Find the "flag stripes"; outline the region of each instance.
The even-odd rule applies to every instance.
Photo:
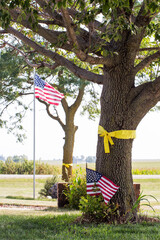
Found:
[[[104,176],[103,176],[99,173],[93,170],[86,168],[87,187],[87,194],[88,194],[92,196],[102,194],[103,197],[106,204],[108,203],[110,199],[111,199],[118,189],[119,187],[117,186],[110,180]]]
[[[35,77],[35,97],[40,99],[50,104],[52,104],[58,106],[61,100],[64,96],[63,94],[58,91],[50,85],[44,81],[36,74]]]

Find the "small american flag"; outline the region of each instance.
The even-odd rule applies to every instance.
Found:
[[[55,106],[59,105],[59,104],[61,100],[64,96],[64,95],[55,89],[50,85],[44,81],[36,74],[35,77],[35,97],[38,98],[39,98],[44,101],[50,104],[57,105]]]
[[[90,196],[102,194],[103,197],[106,204],[108,203],[110,199],[111,199],[118,189],[119,187],[117,186],[110,180],[104,176],[103,177],[100,173],[90,169],[86,168],[87,187],[87,194],[92,195]]]

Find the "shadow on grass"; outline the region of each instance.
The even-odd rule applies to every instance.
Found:
[[[103,240],[101,239],[110,240],[119,240],[121,239],[126,240],[131,239],[140,240],[144,239],[151,240],[158,240],[160,235],[160,223],[148,223],[134,224],[118,225],[96,224],[85,224],[75,223],[76,218],[80,215],[74,214],[70,215],[64,214],[65,215],[51,216],[53,215],[41,216],[10,216],[8,215],[0,216],[0,233],[1,231],[0,239],[6,240],[11,239],[17,240],[21,239],[26,240],[32,239],[39,240],[73,240],[81,240],[85,239],[92,240],[90,239]]]
[[[35,199],[30,197],[16,196],[7,196],[4,198],[9,199],[22,200],[35,200]]]

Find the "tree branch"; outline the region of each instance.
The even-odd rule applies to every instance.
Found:
[[[60,48],[70,51],[71,51],[72,47],[70,44],[66,43],[66,41],[61,41],[62,39],[66,39],[66,32],[64,31],[53,31],[49,29],[43,27],[39,24],[37,24],[36,29],[34,31],[37,33],[52,44],[58,47],[59,47],[60,44]],[[10,13],[12,17],[12,21],[18,23],[22,24],[25,27],[33,31],[31,23],[28,21],[29,17],[29,15],[25,14],[28,16],[24,19],[25,18],[22,18],[19,20],[20,13],[15,10],[10,10]]]
[[[85,79],[89,81],[101,84],[103,83],[103,76],[101,75],[95,74],[91,72],[81,68],[75,65],[75,64],[68,60],[56,53],[46,49],[43,47],[39,45],[21,33],[16,30],[12,27],[9,26],[7,29],[8,33],[10,33],[12,34],[21,40],[26,44],[35,50],[39,53],[43,55],[48,57],[54,61],[58,64],[66,67],[75,75],[80,78]]]
[[[142,4],[141,7],[141,8],[136,18],[135,17],[135,22],[134,22],[136,26],[141,27],[146,27],[149,23],[159,12],[158,12],[154,14],[150,12],[152,11],[148,10],[146,14],[145,4],[146,4],[144,0]]]
[[[44,104],[46,107],[47,114],[53,119],[57,121],[58,121],[58,122],[61,126],[64,131],[65,131],[65,126],[61,119],[60,118],[58,114],[58,111],[55,109],[57,116],[55,116],[52,114],[51,113],[49,107],[50,109],[50,104],[49,104],[38,98],[38,101]]]
[[[79,12],[74,9],[70,9],[72,8],[68,9],[69,14],[74,18],[76,18],[76,19],[80,17],[83,19],[85,17],[86,13],[85,9],[83,12],[84,13]],[[92,23],[93,24],[95,29],[100,31],[104,33],[105,33],[107,29],[105,25],[101,25],[103,24],[97,20],[93,20]]]
[[[64,32],[57,31],[53,31],[49,29],[43,28],[42,26],[38,25],[36,27],[36,33],[37,33],[41,36],[42,36],[52,44],[54,44],[55,47],[59,47],[66,50],[70,51],[72,50],[77,56],[81,61],[87,62],[91,64],[106,64],[111,62],[111,56],[107,57],[94,57],[86,54],[80,49],[79,44],[80,41],[81,43],[80,45],[82,46],[84,45],[84,41],[81,40],[83,39],[79,37],[79,41],[78,43],[77,38],[74,32],[73,28],[69,22],[69,19],[67,18],[70,18],[69,13],[67,16],[66,10],[63,10],[65,18],[67,32],[70,40],[70,44],[66,43],[66,41],[61,41],[64,39],[66,39],[66,33]],[[27,19],[21,19],[20,24],[21,24],[27,28],[31,29],[32,31],[32,27],[31,25]],[[17,22],[19,14],[14,10],[11,10],[10,13],[14,21]]]
[[[68,110],[68,104],[65,98],[64,97],[61,101],[62,105],[63,108],[65,113],[67,114]]]
[[[130,109],[127,114],[131,116],[133,116],[132,119],[136,116],[134,120],[135,128],[141,120],[147,113],[148,111],[156,105],[159,100],[160,102],[160,76],[159,76],[152,82],[148,82],[141,85],[133,89],[132,88],[132,92],[130,96],[132,95],[132,100],[130,103]]]
[[[147,51],[160,50],[160,47],[152,47],[148,48],[140,48],[139,51]]]
[[[5,30],[0,30],[0,34],[4,34],[9,33]]]
[[[57,24],[59,26],[63,27],[65,26],[64,23],[63,19],[61,15],[55,11],[52,10],[52,7],[49,6],[47,2],[46,4],[46,1],[42,0],[36,0],[37,4],[38,3],[45,13],[47,13],[50,18],[53,19],[54,19],[56,25]]]
[[[157,51],[157,52],[149,56],[142,60],[139,64],[134,67],[133,73],[135,74],[139,71],[145,68],[146,67],[148,67],[151,62],[156,59],[160,57],[160,51]]]
[[[84,61],[93,64],[104,64],[105,62],[105,58],[95,57],[90,56],[86,54],[86,53],[82,51],[77,40],[77,38],[74,29],[74,25],[71,19],[67,9],[64,9],[62,6],[61,10],[64,21],[67,31],[68,37],[73,47],[74,45],[73,50],[77,57],[82,61]]]
[[[16,47],[5,41],[4,40],[4,45],[2,46],[3,48],[6,44],[11,47],[19,53],[21,54],[25,61],[28,65],[34,68],[47,67],[52,70],[53,70],[59,66],[57,63],[52,64],[52,65],[45,62],[37,63],[38,64],[34,63],[31,63],[27,58],[26,54],[22,51]]]
[[[5,106],[1,111],[0,114],[1,117],[2,115],[6,108],[7,109],[15,100],[15,99],[11,101],[6,105]]]
[[[113,52],[114,50],[110,43],[106,42],[104,39],[100,39],[97,33],[94,30],[94,35],[93,33],[91,37],[89,33],[89,32],[83,29],[76,26],[71,22],[69,24],[70,16],[67,11],[67,10],[64,9],[64,16],[66,24],[63,25],[67,30],[70,41],[70,45],[66,40],[67,40],[67,36],[66,31],[57,31],[45,28],[39,24],[37,24],[35,32],[37,33],[56,47],[69,51],[73,51],[81,61],[89,62],[91,64],[108,64],[116,60],[111,56],[102,57],[101,51],[97,50],[97,44],[102,45],[105,50]],[[26,14],[28,18],[19,18],[20,14],[19,12],[14,9],[15,10],[10,10],[10,13],[12,17],[12,21],[17,22],[18,22],[27,28],[33,30],[31,24],[28,20],[30,16]],[[87,55],[85,51],[88,49],[88,53],[92,53],[96,55],[95,56]],[[48,10],[51,15],[52,13],[52,12],[50,8]],[[74,31],[78,32],[77,36]],[[47,10],[46,9],[45,7],[43,11]],[[62,18],[61,14],[59,18]],[[54,13],[53,13],[54,16],[56,14]],[[40,20],[40,22],[42,21],[44,20]],[[89,43],[89,39],[91,40]],[[60,26],[62,25],[57,25]]]
[[[77,97],[75,101],[70,108],[73,113],[74,115],[80,105],[82,101],[84,94],[85,84],[84,84],[79,88],[79,92]]]

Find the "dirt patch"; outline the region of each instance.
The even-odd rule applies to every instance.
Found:
[[[25,210],[45,210],[49,208],[50,208],[52,207],[44,206],[40,206],[28,205],[30,206],[26,205],[22,205],[8,204],[0,204],[0,208],[3,209],[10,209]]]

